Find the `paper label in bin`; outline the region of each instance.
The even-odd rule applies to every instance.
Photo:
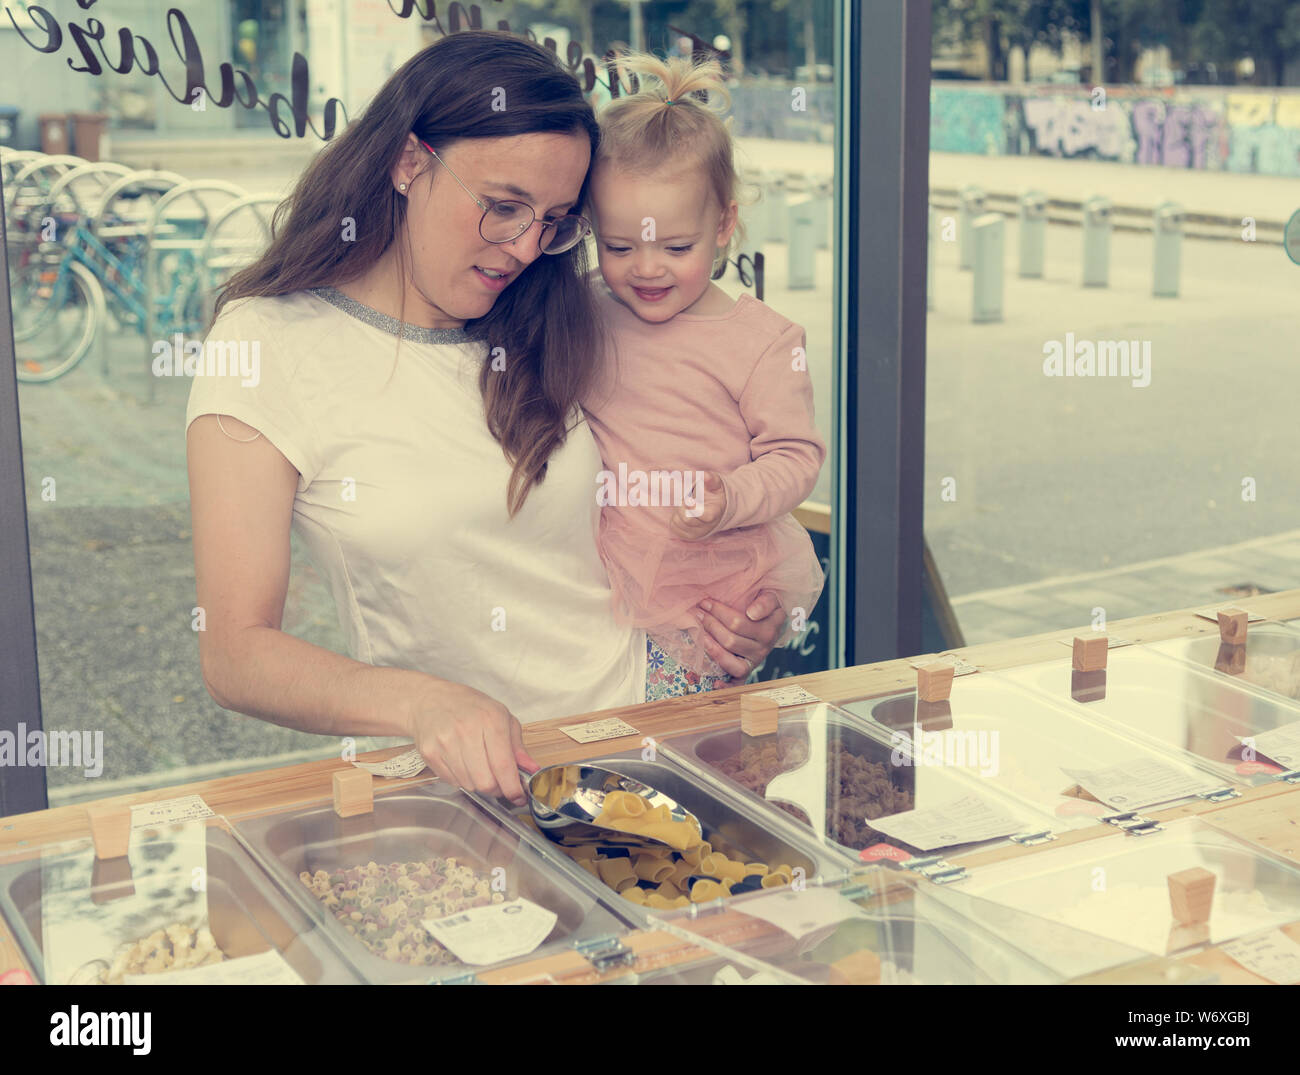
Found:
[[[1221,951],[1250,972],[1276,984],[1300,984],[1300,945],[1279,928],[1266,933],[1239,939],[1219,946]]]
[[[526,899],[518,899],[471,909],[438,919],[423,919],[422,924],[436,940],[464,963],[472,965],[485,965],[527,954],[539,946],[551,932],[557,920],[557,914]]]
[[[1253,749],[1254,753],[1289,769],[1300,768],[1300,722],[1295,722],[1273,729],[1258,733],[1251,737],[1241,737],[1243,744]]]
[[[588,743],[630,736],[640,734],[637,730],[618,718],[607,718],[584,724],[561,726],[559,730],[579,743]]]
[[[797,684],[781,687],[751,692],[752,697],[767,697],[773,699],[779,707],[817,703],[821,700]]]
[[[920,850],[927,851],[1002,837],[1023,831],[1026,827],[1025,823],[999,806],[972,792],[935,807],[906,811],[886,817],[867,819],[871,827]]]
[[[272,948],[260,954],[232,959],[209,965],[153,974],[125,975],[122,982],[128,985],[150,985],[169,986],[192,985],[304,985],[303,980],[276,949]]]
[[[1070,777],[1075,780],[1099,801],[1119,811],[1129,811],[1152,805],[1194,796],[1219,787],[1198,774],[1181,769],[1155,758],[1139,758],[1096,770],[1061,769]]]
[[[181,823],[215,816],[213,812],[198,794],[131,806],[131,830],[143,828]]]

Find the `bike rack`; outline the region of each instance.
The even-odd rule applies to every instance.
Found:
[[[204,238],[217,210],[209,206],[202,195],[224,196],[236,201],[247,196],[244,189],[229,182],[214,180],[201,180],[182,183],[167,191],[154,205],[145,229],[147,248],[145,259],[146,291],[150,298],[145,335],[146,347],[146,365],[149,387],[149,402],[155,401],[156,392],[152,371],[153,343],[160,329],[153,303],[154,298],[162,292],[160,270],[163,259],[172,254],[189,252],[196,258],[196,278],[192,290],[197,290],[201,281],[202,266],[197,260],[204,243]],[[197,205],[199,212],[188,216],[188,221],[203,220],[203,230],[197,235],[183,236],[180,222],[183,218],[172,207],[183,198],[190,199]],[[188,300],[189,291],[179,297],[177,305],[183,310]]]
[[[212,219],[205,234],[199,257],[205,320],[210,320],[217,289],[221,287],[232,274],[256,259],[271,241],[274,210],[283,202],[283,196],[267,192],[251,194],[227,205]],[[220,233],[229,227],[231,220],[251,216],[258,226],[261,235],[220,237]]]

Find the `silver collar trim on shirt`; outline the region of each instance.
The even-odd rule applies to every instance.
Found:
[[[313,294],[346,313],[376,328],[395,336],[416,342],[435,344],[459,344],[469,342],[470,336],[462,329],[432,328],[415,326],[401,322],[390,316],[370,308],[332,287],[310,288]]]

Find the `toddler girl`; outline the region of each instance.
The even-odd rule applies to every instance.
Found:
[[[581,402],[601,453],[599,547],[612,586],[616,616],[648,631],[647,699],[711,689],[728,678],[705,650],[696,606],[707,597],[743,610],[763,590],[774,591],[790,617],[809,616],[825,580],[807,532],[789,514],[813,489],[827,449],[815,428],[803,330],[747,293],[735,301],[711,280],[735,244],[738,181],[730,133],[718,112],[728,101],[718,64],[634,54],[619,65],[638,75],[639,92],[614,99],[600,114],[602,134],[591,178],[591,206],[603,288],[597,283],[609,343],[599,382]],[[694,95],[707,90],[707,104]]]

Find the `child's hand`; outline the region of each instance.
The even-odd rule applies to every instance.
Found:
[[[702,478],[695,486],[693,507],[680,506],[674,511],[669,528],[676,537],[690,541],[699,540],[711,532],[721,518],[726,506],[726,496],[721,479],[715,472],[702,472]]]

